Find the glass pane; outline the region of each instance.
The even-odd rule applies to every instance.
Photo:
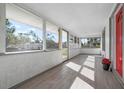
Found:
[[[73,37],[74,36],[70,35],[69,42],[72,43],[74,42]]]
[[[100,37],[94,37],[92,38],[82,38],[81,41],[81,47],[84,48],[100,48],[100,44],[101,40]]]
[[[59,47],[58,43],[59,41],[59,36],[58,27],[52,24],[47,22],[46,25],[46,48],[49,49],[58,49]]]
[[[67,48],[68,47],[67,40],[67,32],[63,31],[62,31],[62,46],[63,48]]]
[[[6,51],[9,52],[21,51],[36,50],[42,50],[43,48],[43,23],[42,19],[35,15],[15,5],[11,4],[6,4],[6,33],[7,31],[6,36]]]
[[[62,53],[63,59],[67,59],[68,55],[68,48],[67,35],[68,35],[66,31],[62,30]]]
[[[20,51],[35,50],[42,50],[43,48],[43,37],[42,39],[43,32],[42,30],[36,27],[30,25],[15,21],[10,19],[6,19],[6,29],[7,33],[6,42],[6,50],[7,52]]]

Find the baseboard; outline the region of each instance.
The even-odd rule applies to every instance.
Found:
[[[68,58],[68,60],[73,59],[73,58],[78,56],[79,54],[80,56],[80,53],[72,57]]]
[[[115,77],[120,83],[123,88],[124,88],[124,81],[123,81],[121,76],[119,75],[115,69],[112,70],[112,71]]]

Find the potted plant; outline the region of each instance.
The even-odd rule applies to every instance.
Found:
[[[102,59],[103,68],[104,70],[108,70],[110,66],[111,63],[109,59],[105,58]]]

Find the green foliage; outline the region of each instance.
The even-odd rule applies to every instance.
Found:
[[[6,42],[7,46],[9,45],[13,46],[19,44],[24,44],[31,41],[29,37],[26,36],[21,33],[17,34],[19,35],[17,36],[14,34],[16,30],[16,28],[7,18],[6,21],[6,29],[7,35],[6,40],[7,44]]]
[[[24,33],[18,33],[18,35],[16,35],[14,34],[16,30],[16,26],[15,28],[14,24],[13,24],[8,20],[10,19],[6,19],[6,29],[7,35],[6,40],[7,44],[6,42],[7,46],[10,45],[12,45],[23,44],[32,42],[30,37],[28,36],[31,35],[32,36],[35,43],[40,43],[42,40],[34,33],[35,32],[31,30],[30,32],[26,34]]]
[[[100,38],[96,38],[98,37],[94,38],[83,38],[87,40],[87,42],[83,43],[81,43],[82,48],[100,48]]]
[[[19,33],[18,39],[16,40],[18,40],[18,44],[21,43],[19,44],[24,44],[32,41],[31,40],[29,37],[28,37],[24,35],[22,34],[24,33]]]
[[[36,43],[40,43],[42,40],[38,37],[39,36],[35,34],[37,33],[33,33],[35,32],[31,30],[29,33],[33,38],[34,42]]]
[[[46,40],[47,48],[54,48],[52,49],[58,48],[58,44],[56,43],[51,39],[48,39]]]
[[[10,44],[16,44],[17,42],[17,38],[14,34],[15,30],[16,30],[14,26],[10,23],[8,19],[6,19],[6,25],[7,37],[6,36],[7,45]]]

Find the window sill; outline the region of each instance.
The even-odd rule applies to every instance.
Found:
[[[0,56],[7,55],[11,55],[22,54],[35,53],[39,53],[44,51],[42,50],[34,50],[32,51],[22,51],[14,52],[10,52],[0,53]]]
[[[84,50],[84,48],[91,49],[99,49],[99,47],[82,47]]]
[[[47,52],[58,51],[60,49],[52,49],[48,50],[39,50],[27,51],[22,51],[14,52],[10,52],[0,53],[0,56],[9,55],[24,54],[35,53]]]
[[[44,50],[44,52],[48,52],[57,51],[61,49],[46,49],[48,50]]]

